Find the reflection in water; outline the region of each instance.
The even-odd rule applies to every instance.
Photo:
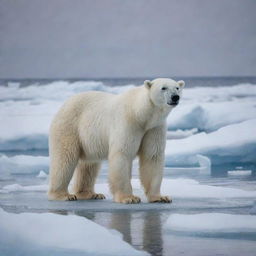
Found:
[[[161,256],[163,251],[162,227],[161,217],[160,214],[152,212],[147,212],[146,211],[144,220],[143,239],[143,250],[144,250],[152,254],[152,255]]]
[[[124,212],[122,213],[112,213],[109,227],[110,229],[114,229],[120,232],[123,236],[123,240],[129,243],[130,244],[132,243],[131,230],[131,216],[132,214],[128,212]]]
[[[79,212],[74,212],[76,215],[83,216],[109,229],[113,229],[119,231],[123,236],[123,240],[127,242],[133,246],[137,249],[146,251],[152,255],[161,256],[163,255],[163,249],[162,226],[162,218],[169,215],[162,212],[131,212],[127,211],[119,212],[111,212],[113,213],[105,212],[93,212],[77,211]]]
[[[69,212],[67,210],[63,210],[53,209],[48,211],[50,213],[52,213],[62,215],[68,215]]]

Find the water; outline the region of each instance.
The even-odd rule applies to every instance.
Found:
[[[173,204],[147,204],[144,197],[143,203],[136,205],[129,205],[115,204],[109,199],[102,201],[53,202],[47,201],[45,192],[14,192],[16,193],[0,194],[1,198],[0,205],[5,211],[17,213],[24,212],[32,212],[36,213],[49,212],[64,215],[73,215],[82,216],[91,220],[109,229],[113,229],[119,231],[123,236],[124,240],[139,250],[144,250],[153,255],[167,256],[168,255],[224,255],[254,255],[256,247],[256,232],[250,233],[246,232],[242,233],[216,232],[217,233],[185,232],[178,232],[174,230],[166,229],[166,222],[170,215],[175,213],[179,214],[218,213],[234,214],[245,215],[256,214],[256,211],[252,212],[256,205],[255,198],[231,198],[227,200],[215,198],[174,198]],[[199,175],[193,175],[193,179],[200,181],[203,184],[225,187],[256,190],[256,178],[251,176],[243,177],[215,177],[211,175],[201,174]],[[46,183],[32,175],[12,175],[12,180],[4,181],[0,181],[0,186],[16,183],[25,185]],[[106,171],[104,169],[98,179],[100,182],[107,182]],[[191,177],[191,175],[177,175],[171,175],[172,179],[184,177]],[[229,167],[222,166],[224,170]],[[134,177],[137,176],[135,172]]]
[[[251,192],[256,191],[256,161],[248,160],[244,157],[237,157],[238,161],[234,161],[232,147],[222,151],[223,155],[232,161],[225,164],[212,165],[210,170],[202,172],[186,168],[182,170],[165,170],[165,179],[189,179],[200,183],[193,188],[199,191],[198,196],[192,198],[187,196],[173,196],[173,204],[146,204],[142,191],[136,188],[135,193],[141,195],[144,203],[136,205],[125,205],[112,203],[111,197],[104,201],[48,202],[45,191],[16,191],[5,193],[1,191],[6,185],[18,184],[23,186],[38,185],[45,185],[49,181],[35,177],[42,168],[48,174],[48,165],[36,164],[27,165],[26,160],[17,163],[10,157],[23,155],[38,156],[48,156],[47,148],[40,148],[42,138],[39,139],[35,136],[40,129],[40,134],[47,138],[47,128],[50,118],[41,121],[40,126],[36,126],[36,122],[43,117],[42,113],[51,116],[67,97],[78,92],[83,88],[92,88],[88,81],[98,81],[111,88],[122,85],[140,85],[146,78],[135,78],[105,79],[64,79],[67,83],[60,88],[64,91],[59,92],[59,86],[55,91],[50,84],[61,79],[0,79],[0,85],[9,86],[11,91],[14,87],[24,88],[33,85],[30,91],[26,91],[27,95],[22,95],[18,89],[13,91],[16,100],[10,100],[11,96],[0,95],[2,111],[0,115],[3,126],[8,123],[7,132],[2,128],[1,132],[5,132],[6,136],[1,136],[0,145],[8,145],[8,150],[2,147],[1,153],[6,156],[7,160],[0,159],[0,205],[5,211],[14,213],[29,212],[39,213],[48,212],[64,215],[75,215],[87,218],[107,228],[116,230],[123,235],[123,239],[137,249],[146,251],[152,255],[168,256],[173,255],[233,255],[255,255],[256,247],[256,230],[250,232],[246,229],[242,232],[214,232],[188,231],[184,230],[178,231],[167,226],[167,220],[174,214],[222,213],[239,215],[250,216],[256,216],[256,199],[252,197],[231,197],[225,198],[222,194],[223,189],[228,188]],[[256,77],[205,77],[201,78],[195,77],[182,77],[174,79],[185,79],[187,88],[202,87],[219,87],[243,84],[256,84]],[[223,99],[211,97],[205,104],[223,101],[228,104],[234,102],[242,103],[255,102],[253,97],[245,96],[241,97],[227,94]],[[205,185],[220,189],[220,193],[214,197],[206,197],[200,196],[200,190]],[[107,182],[107,166],[105,163],[97,182],[102,184]],[[225,123],[223,127],[241,122],[248,119],[256,118],[256,111],[254,116],[248,116],[246,112],[238,114],[243,117],[234,123]],[[48,247],[47,250],[55,255],[69,255],[71,251],[63,250],[53,252]],[[192,95],[186,102],[187,105],[197,103],[201,100]],[[24,150],[23,144],[30,144],[32,140],[36,148]],[[17,121],[24,113],[31,118],[24,122]],[[71,90],[68,85],[78,81],[83,82]],[[29,129],[30,133],[17,134],[12,131]],[[230,171],[242,171],[240,175],[231,175]],[[253,113],[254,103],[247,108]],[[180,194],[187,188],[180,186]],[[253,150],[253,147],[245,147],[245,150]],[[27,139],[32,133],[34,140]],[[138,177],[136,170],[132,177]],[[46,89],[49,90],[49,95],[45,94]],[[15,147],[18,143],[22,143],[20,147]],[[15,173],[19,168],[23,171]],[[250,145],[256,145],[253,140]],[[217,111],[214,115],[220,115]],[[31,250],[31,256],[35,252]],[[3,117],[8,115],[8,119]],[[9,135],[13,132],[13,137]],[[46,146],[47,141],[43,141]]]
[[[2,85],[6,86],[10,83],[19,83],[21,87],[29,86],[30,85],[35,84],[39,86],[48,84],[57,81],[66,81],[72,83],[79,81],[99,81],[103,82],[106,86],[121,86],[130,84],[139,85],[143,84],[144,81],[154,79],[154,77],[144,77],[140,78],[83,78],[57,79],[59,78],[53,79],[30,79],[26,78],[22,79],[0,79],[0,86]],[[211,87],[230,86],[238,84],[248,83],[252,84],[256,84],[256,77],[210,77],[177,77],[169,76],[176,80],[185,80],[188,87]]]

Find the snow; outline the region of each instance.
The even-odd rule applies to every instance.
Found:
[[[48,157],[40,156],[21,155],[11,156],[13,157],[8,157],[4,155],[0,155],[0,158],[1,164],[7,163],[19,165],[33,166],[38,165],[48,166],[49,164],[49,159]]]
[[[188,162],[190,157],[193,157],[197,154],[201,154],[210,158],[213,164],[218,164],[240,162],[245,162],[256,163],[255,153],[256,149],[256,137],[255,135],[256,119],[252,119],[236,124],[226,126],[214,132],[208,134],[203,132],[187,138],[178,140],[168,140],[167,142],[165,154],[166,154],[166,164],[168,165],[172,164],[176,165]]]
[[[204,102],[211,102],[215,101],[217,102],[230,101],[236,99],[252,98],[256,96],[256,88],[254,84],[242,83],[244,84],[239,84],[232,86],[207,87],[199,87],[191,88],[185,87],[186,91],[184,89],[183,96],[185,100],[189,100],[193,102],[199,102],[197,101]]]
[[[33,85],[21,88],[17,86],[0,87],[0,151],[35,150],[39,149],[44,150],[48,150],[48,133],[51,120],[60,107],[67,98],[77,93],[90,90],[98,90],[115,93],[119,93],[125,91],[135,86],[131,85],[116,87],[109,87],[98,81],[84,81],[72,83],[64,81],[58,81],[41,86]],[[174,109],[168,118],[168,132],[167,137],[170,139],[179,139],[192,138],[197,139],[197,133],[204,131],[208,132],[217,131],[223,127],[234,125],[256,118],[256,107],[255,103],[256,93],[256,86],[249,84],[241,84],[236,86],[226,87],[219,87],[215,88],[211,87],[185,88],[183,98],[179,106]],[[200,136],[205,136],[204,141],[208,134],[203,132]],[[196,152],[204,155],[204,151]]]
[[[175,131],[167,131],[167,139],[180,139],[188,137],[197,133],[198,131],[197,127],[192,129],[188,130],[183,130],[179,129]]]
[[[1,101],[14,100],[19,100],[36,99],[38,98],[43,99],[47,99],[62,100],[67,98],[76,93],[87,91],[89,90],[104,91],[115,93],[120,93],[125,91],[135,86],[133,85],[118,86],[112,87],[106,86],[100,81],[79,81],[75,82],[61,81],[57,81],[47,84],[38,86],[38,84],[33,84],[29,86],[25,87],[19,87],[15,82],[15,86],[0,87],[0,97]],[[200,87],[190,88],[187,86],[183,93],[184,100],[197,101],[208,102],[217,101],[219,102],[224,101],[228,101],[239,98],[256,97],[256,87],[252,84],[239,84],[237,85],[224,87]]]
[[[40,134],[47,135],[49,129],[49,125],[54,115],[58,110],[62,104],[62,101],[44,100],[40,98],[39,99],[19,101],[4,101],[0,102],[0,119],[3,126],[1,128],[0,139],[12,139],[23,136]],[[16,129],[18,125],[19,129]]]
[[[7,156],[2,154],[1,156],[0,154],[0,172],[2,173],[15,174],[32,174],[37,173],[42,170],[45,172],[48,172],[49,166],[49,157],[41,156],[20,155],[18,155],[10,157]]]
[[[10,100],[29,100],[38,99],[57,100],[57,101],[66,99],[74,94],[91,90],[98,91],[104,91],[114,93],[120,93],[129,89],[130,88],[134,87],[134,85],[118,86],[112,87],[106,86],[100,81],[79,81],[71,83],[67,81],[56,81],[51,83],[43,85],[38,86],[38,84],[31,85],[26,87],[10,86],[6,87],[2,86],[0,88],[0,99],[5,101]]]
[[[195,103],[190,103],[186,102],[182,103],[169,115],[167,120],[169,129],[190,129],[197,128],[202,131],[214,131],[222,127],[231,124],[235,124],[247,120],[251,119],[256,118],[256,113],[255,98],[250,99],[246,98],[247,99],[239,99],[231,101],[219,102],[213,102],[197,103],[202,101],[200,100]]]
[[[37,177],[46,178],[49,172],[49,157],[43,156],[19,155],[9,157],[3,154],[0,157],[0,170],[1,174],[37,174]],[[204,171],[204,173],[209,173],[211,169],[211,160],[207,157],[199,154],[198,153],[190,164],[198,166],[199,164],[198,170]],[[137,172],[139,167],[138,159],[137,158],[134,160],[133,167],[134,171]],[[101,169],[106,171],[108,168],[107,162],[104,162]],[[166,169],[171,169],[170,167]],[[176,169],[178,168],[173,168]],[[185,168],[188,169],[190,168]],[[192,168],[195,169],[197,168]]]
[[[122,240],[120,236],[85,218],[72,215],[65,216],[49,213],[38,214],[32,213],[28,213],[14,214],[5,212],[0,208],[0,227],[1,233],[5,235],[0,237],[0,245],[3,240],[6,244],[6,234],[10,239],[9,243],[16,247],[17,252],[24,244],[28,247],[38,246],[43,247],[42,250],[49,249],[62,249],[78,251],[92,255],[148,255],[146,252],[138,251]],[[15,243],[11,242],[15,239]]]
[[[174,199],[172,204],[148,204],[138,177],[138,159],[135,160],[133,166],[136,170],[132,183],[134,194],[142,197],[142,203],[137,205],[122,205],[113,203],[107,180],[107,165],[105,161],[94,191],[105,194],[107,199],[102,201],[49,202],[47,198],[49,165],[49,156],[35,156],[42,153],[46,155],[48,148],[48,132],[52,118],[66,99],[77,93],[90,90],[97,90],[115,93],[122,93],[135,85],[128,85],[121,87],[109,87],[98,81],[84,81],[72,83],[65,81],[57,81],[43,86],[35,84],[27,87],[20,87],[18,83],[9,83],[8,87],[0,86],[0,153],[0,190],[0,205],[6,210],[16,212],[30,211],[37,212],[59,212],[66,214],[74,214],[86,216],[103,225],[117,218],[120,226],[107,226],[108,230],[83,217],[69,215],[65,216],[49,213],[25,213],[19,214],[7,213],[0,209],[0,251],[6,255],[45,255],[146,255],[146,253],[137,251],[121,239],[130,232],[132,244],[149,251],[159,243],[164,253],[173,240],[181,243],[180,252],[184,249],[183,237],[167,232],[163,235],[162,228],[168,231],[203,232],[203,239],[212,232],[222,233],[216,236],[219,243],[227,232],[236,233],[236,240],[230,239],[233,250],[238,241],[255,239],[256,228],[255,181],[253,177],[256,161],[255,155],[256,145],[255,129],[256,121],[256,85],[244,84],[228,87],[211,87],[185,88],[182,100],[169,116],[167,122],[168,127],[167,138],[165,176],[160,190],[163,195],[169,195]],[[226,176],[216,178],[213,174],[216,168],[220,168]],[[245,237],[238,232],[254,233]],[[197,237],[198,244],[204,241]],[[184,215],[184,213],[195,213],[192,215]],[[255,247],[252,240],[251,250]],[[72,192],[72,180],[69,190]],[[165,217],[170,217],[165,224]],[[140,236],[140,232],[147,236]],[[226,240],[221,243],[226,245]]]
[[[161,190],[163,194],[171,195],[174,199],[175,197],[180,198],[216,198],[220,199],[235,198],[256,198],[256,191],[248,191],[236,188],[223,187],[201,184],[200,182],[193,179],[178,178],[176,179],[168,179],[164,178],[162,183]]]
[[[248,215],[238,215],[218,213],[202,213],[200,214],[185,215],[183,214],[171,214],[166,223],[165,224],[165,229],[172,231],[177,231],[198,232],[222,232],[226,233],[231,232],[252,232],[256,233],[256,216]]]

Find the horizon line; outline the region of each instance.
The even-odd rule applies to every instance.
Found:
[[[143,79],[148,78],[148,79],[156,77],[154,76],[142,76],[134,77],[126,76],[128,77],[123,76],[125,77],[18,77],[14,78],[6,77],[0,77],[0,80],[47,80],[80,80],[78,79],[87,80],[98,80],[119,79]],[[181,77],[188,78],[256,78],[256,75],[202,75],[204,76],[195,75],[191,76],[187,75],[181,76],[183,75],[174,75],[173,78],[179,77],[180,79]],[[158,76],[161,77],[170,77],[168,76]]]

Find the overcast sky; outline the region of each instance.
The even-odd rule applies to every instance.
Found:
[[[189,76],[256,75],[256,0],[180,0],[175,1],[154,0],[40,0],[0,0],[0,78],[31,78],[104,77],[134,77]]]

